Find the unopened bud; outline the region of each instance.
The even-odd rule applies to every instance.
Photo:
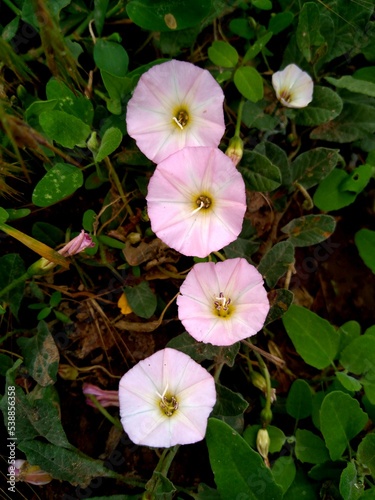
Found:
[[[269,425],[271,423],[272,419],[272,411],[268,409],[264,408],[261,412],[260,416],[262,424],[265,426]]]
[[[250,374],[250,379],[252,384],[259,389],[264,393],[266,393],[267,389],[267,384],[265,379],[260,373],[255,371],[251,371]]]
[[[97,133],[94,131],[93,131],[86,144],[88,149],[92,152],[94,156],[95,156],[98,151],[100,146],[99,141],[97,137]]]
[[[232,161],[235,167],[236,166],[237,166],[241,159],[242,159],[244,147],[243,149],[243,142],[241,138],[237,136],[235,136],[231,139],[230,139],[228,147],[225,153]]]
[[[260,428],[257,435],[256,442],[257,450],[264,460],[265,464],[269,467],[268,455],[270,443],[270,440],[269,435],[267,429],[263,428]]]
[[[141,235],[140,234],[135,232],[131,232],[127,237],[127,239],[130,243],[134,245],[134,244],[138,243],[141,239]]]
[[[69,365],[65,364],[60,364],[58,370],[58,374],[62,379],[67,380],[76,380],[79,374],[78,370],[75,368]]]

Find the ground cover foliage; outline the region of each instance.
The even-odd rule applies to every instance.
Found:
[[[373,0],[313,0],[306,2],[286,0],[92,0],[3,0],[1,7],[0,32],[0,318],[1,432],[1,491],[3,498],[90,498],[301,499],[369,499],[375,496],[375,346],[374,305],[375,241],[374,223],[375,121],[375,32]],[[145,196],[157,165],[145,156],[127,132],[126,108],[142,75],[153,67],[174,59],[208,70],[224,93],[225,132],[218,147],[232,159],[246,186],[246,209],[240,234],[232,242],[202,258],[173,250],[153,233]],[[167,347],[185,353],[216,379],[216,399],[203,441],[165,449],[137,445],[124,433],[117,404],[106,407],[108,393],[86,396],[88,383],[107,391],[117,391],[121,377],[140,362]],[[224,346],[196,341],[182,326],[176,301],[181,285],[195,264],[224,262],[242,258],[263,276],[270,306],[263,328],[246,341]],[[309,74],[315,84],[312,102],[296,109],[279,102],[272,84],[272,75],[292,63]],[[13,490],[9,478],[10,442],[16,438],[16,458],[29,462]],[[94,243],[78,253],[60,249],[84,229]],[[32,484],[29,467],[38,466],[46,485]],[[213,311],[230,305],[225,296],[218,296]],[[178,404],[167,398],[168,412],[178,412]]]

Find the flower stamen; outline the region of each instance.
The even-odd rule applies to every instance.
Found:
[[[203,208],[207,209],[208,208],[209,208],[211,204],[211,200],[209,197],[202,195],[198,197],[196,201],[196,204],[199,205],[197,208],[192,211],[191,215],[195,214]]]
[[[164,390],[162,395],[160,395],[157,391],[157,395],[161,398],[160,399],[159,405],[164,414],[169,417],[172,416],[175,411],[179,409],[179,404],[175,396],[171,396],[167,395],[166,396],[168,388],[168,384],[167,384]]]
[[[216,300],[214,302],[215,309],[219,311],[223,311],[227,312],[228,310],[228,308],[231,303],[231,299],[224,296],[223,292],[219,292],[219,297],[215,297]]]
[[[173,120],[182,131],[187,124],[189,120],[189,117],[188,113],[184,110],[180,110],[179,112],[178,110],[177,116],[173,116],[172,118]]]

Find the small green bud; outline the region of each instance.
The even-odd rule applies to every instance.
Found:
[[[237,166],[241,159],[242,159],[244,147],[243,146],[243,142],[241,138],[237,136],[235,136],[231,139],[230,139],[228,147],[225,153],[232,161],[235,167],[236,166]]]
[[[260,414],[262,424],[265,426],[269,425],[271,423],[272,419],[272,411],[268,409],[264,408],[261,412],[261,416]]]

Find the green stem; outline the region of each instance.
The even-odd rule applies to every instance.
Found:
[[[268,412],[271,412],[271,401],[272,391],[270,375],[267,367],[263,359],[260,354],[255,351],[253,351],[258,360],[259,366],[263,376],[264,376],[266,383],[266,401],[264,409]]]
[[[166,450],[167,452],[164,457],[159,470],[158,470],[162,475],[167,476],[169,469],[174,458],[176,454],[179,449],[180,445],[175,445],[175,446]]]
[[[218,257],[219,260],[224,261],[226,260],[226,257],[221,254],[221,253],[217,251],[213,251],[215,252],[211,252],[217,257]]]
[[[16,7],[11,0],[3,0],[6,5],[18,16],[21,16],[22,13],[21,10]]]
[[[237,121],[236,124],[234,137],[240,137],[240,132],[242,120],[243,108],[245,103],[245,99],[243,98],[242,97],[238,107]]]
[[[119,420],[115,418],[100,404],[95,396],[91,394],[86,394],[87,397],[92,401],[95,406],[103,415],[105,417],[110,421],[113,425],[122,430],[123,429],[122,425]]]

